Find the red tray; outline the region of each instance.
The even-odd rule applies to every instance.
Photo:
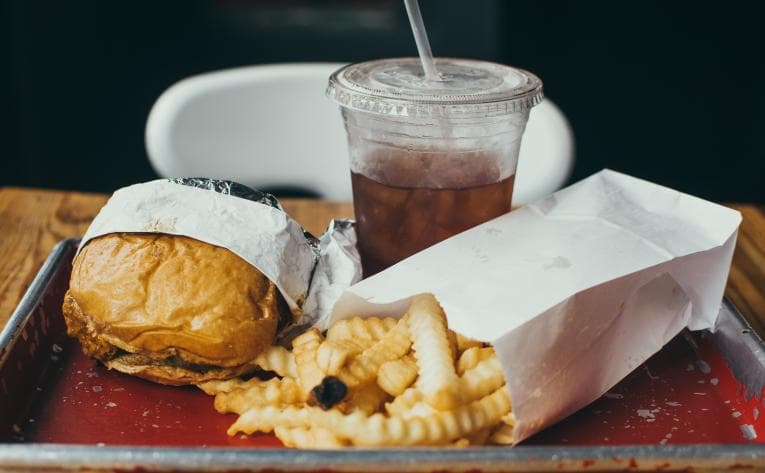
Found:
[[[67,339],[60,309],[77,240],[59,243],[0,337],[0,467],[19,466],[66,469],[95,464],[114,467],[191,469],[226,463],[228,468],[262,469],[265,463],[277,469],[292,470],[310,460],[316,468],[334,468],[343,464],[374,471],[376,463],[405,462],[395,468],[425,471],[442,468],[447,457],[447,470],[461,465],[476,469],[533,469],[581,467],[594,468],[670,468],[765,467],[765,405],[762,397],[765,378],[765,350],[762,342],[729,303],[722,306],[718,331],[682,333],[603,397],[581,411],[514,448],[376,450],[377,459],[359,455],[360,450],[325,452],[299,452],[282,448],[274,436],[228,437],[225,432],[236,416],[215,413],[212,398],[193,387],[166,387],[111,371],[83,355],[76,342]]]

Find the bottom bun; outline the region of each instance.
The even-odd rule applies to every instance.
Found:
[[[227,379],[240,376],[252,370],[253,365],[246,365],[232,368],[207,367],[199,371],[160,362],[155,363],[148,359],[143,360],[144,364],[135,359],[129,354],[111,359],[103,362],[106,367],[151,381],[162,384],[175,386],[202,383],[207,381]]]

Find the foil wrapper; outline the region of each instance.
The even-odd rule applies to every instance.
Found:
[[[77,253],[92,239],[111,233],[162,233],[185,236],[228,249],[254,266],[274,282],[295,316],[294,321],[285,331],[296,325],[326,325],[334,301],[344,289],[361,279],[361,265],[355,245],[356,239],[354,223],[348,220],[333,220],[324,234],[317,239],[286,214],[274,196],[231,181],[201,178],[159,179],[117,190],[96,217],[82,239]]]
[[[207,178],[177,178],[168,180],[171,182],[197,188],[210,190],[220,194],[234,196],[272,207],[277,209],[283,211],[282,207],[275,196],[232,181]]]
[[[362,271],[355,230],[355,222],[348,220],[332,220],[328,228],[319,241],[318,260],[304,308],[305,313],[322,315],[316,318],[314,324],[323,330],[327,329],[329,324],[329,316],[335,303],[342,293],[350,286],[349,281],[356,282],[362,280]]]

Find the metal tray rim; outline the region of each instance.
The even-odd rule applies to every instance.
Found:
[[[71,238],[57,242],[46,259],[4,327],[0,332],[0,365],[4,363],[10,349],[20,335],[24,325],[31,316],[38,300],[53,277],[68,247],[79,244],[80,238]]]
[[[487,447],[447,449],[427,448],[392,449],[305,450],[290,450],[287,456],[284,449],[272,448],[265,449],[219,448],[210,449],[139,447],[93,447],[58,444],[40,444],[34,447],[34,455],[30,455],[30,449],[22,445],[7,445],[0,445],[0,467],[77,468],[86,466],[90,469],[150,467],[155,470],[205,471],[244,468],[248,470],[281,469],[292,471],[304,471],[329,466],[335,471],[356,471],[360,468],[367,472],[382,471],[419,471],[441,468],[490,471],[498,469],[553,469],[576,466],[585,463],[593,469],[623,467],[632,460],[639,459],[641,469],[669,463],[672,468],[730,466],[733,461],[741,467],[765,468],[765,445],[724,445],[635,446],[570,447],[562,448],[553,446]]]

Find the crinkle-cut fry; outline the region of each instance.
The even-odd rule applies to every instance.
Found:
[[[316,427],[288,427],[276,426],[274,430],[274,434],[285,446],[293,448],[322,449],[340,448],[348,444],[339,439],[327,430]]]
[[[369,383],[352,390],[345,401],[338,406],[341,411],[345,413],[349,413],[358,410],[370,415],[376,412],[380,409],[380,405],[388,398],[388,394],[374,383]]]
[[[482,429],[468,436],[459,439],[453,443],[453,446],[458,447],[464,447],[481,445],[485,445],[491,434],[492,434],[493,428],[488,428]]]
[[[496,424],[510,408],[510,402],[506,387],[502,387],[486,397],[450,411],[438,411],[430,416],[405,419],[398,417],[386,417],[379,413],[368,417],[359,411],[346,415],[334,410],[324,411],[311,407],[310,419],[313,424],[329,430],[339,437],[350,440],[353,444],[358,446],[429,445],[442,444],[450,442]]]
[[[415,387],[409,387],[402,394],[398,396],[392,401],[385,404],[385,409],[389,416],[401,416],[412,409],[415,405],[423,400],[423,396],[420,390]]]
[[[505,380],[501,365],[497,357],[494,356],[479,362],[475,367],[465,372],[459,379],[458,385],[464,402],[472,401],[480,398],[492,392],[504,384]]]
[[[207,394],[214,395],[231,392],[235,390],[249,389],[250,387],[257,386],[263,383],[262,379],[255,377],[245,380],[238,378],[233,378],[225,380],[213,380],[201,383],[196,385]]]
[[[352,360],[337,373],[337,377],[351,389],[374,380],[381,365],[385,362],[399,358],[406,354],[409,350],[411,345],[408,328],[408,316],[405,315],[379,340]]]
[[[436,299],[431,294],[422,294],[412,298],[408,313],[412,343],[419,370],[418,388],[422,391],[426,401],[438,409],[444,410],[453,409],[461,402],[457,376],[447,336],[445,316]]]
[[[349,359],[363,352],[376,343],[389,330],[388,326],[396,320],[390,318],[384,319],[374,318],[364,319],[357,317],[338,322],[329,329],[326,339],[319,348],[317,355],[318,364],[327,374],[336,375]]]
[[[457,384],[463,402],[469,402],[480,398],[492,392],[505,383],[503,372],[496,356],[492,355],[465,372],[458,380]],[[403,393],[390,402],[385,404],[385,409],[390,416],[402,415],[412,409],[416,404],[424,399],[424,395],[420,388],[419,381],[417,385],[406,389]]]
[[[390,317],[383,318],[373,317],[364,318],[360,317],[353,317],[353,318],[342,320],[335,323],[327,330],[327,340],[335,341],[340,339],[360,342],[364,341],[371,342],[369,345],[379,340],[390,330],[397,324],[397,320]]]
[[[337,339],[330,342],[334,343],[339,345],[349,352],[349,357],[356,356],[372,346],[376,342],[380,339]]]
[[[318,347],[316,358],[318,367],[329,375],[336,375],[339,371],[346,363],[349,358],[357,353],[356,348],[352,346],[344,340],[338,340],[334,341],[326,340]]]
[[[240,414],[251,408],[258,406],[274,405],[297,404],[305,400],[300,384],[294,378],[274,378],[267,381],[261,381],[257,384],[252,384],[247,387],[232,390],[228,392],[222,392],[216,395],[214,403],[215,409],[221,413],[235,413]]]
[[[471,339],[465,336],[455,332],[458,352],[461,354],[466,350],[470,348],[480,348],[484,346],[484,344],[477,340]]]
[[[481,361],[495,355],[493,347],[479,348],[481,347],[471,347],[462,352],[457,362],[457,373],[461,376],[468,370],[473,368]]]
[[[514,431],[514,426],[504,423],[500,423],[493,431],[488,439],[490,443],[494,444],[503,445],[510,445],[514,443],[514,439],[513,435]]]
[[[313,411],[305,407],[291,406],[262,406],[251,408],[242,413],[227,431],[229,436],[233,436],[239,432],[241,432],[249,435],[257,431],[268,433],[272,432],[276,426],[280,426],[289,428],[302,427],[311,427],[309,415],[313,415]]]
[[[263,370],[268,371],[272,371],[283,377],[298,378],[294,354],[282,346],[274,345],[269,348],[255,358],[254,363]]]
[[[405,411],[401,412],[398,416],[403,418],[408,419],[415,417],[426,417],[433,414],[439,411],[426,402],[421,401],[416,403],[412,407]]]
[[[408,355],[401,358],[383,363],[380,367],[377,374],[377,384],[389,394],[395,397],[401,394],[410,386],[414,383],[418,375],[418,369],[417,364],[413,356]]]
[[[503,416],[501,419],[502,422],[496,426],[491,433],[489,440],[492,443],[502,445],[514,444],[514,428],[516,421],[514,413],[511,411]]]
[[[225,393],[241,387],[246,382],[238,378],[234,378],[226,380],[212,380],[201,383],[196,386],[209,395],[216,395],[220,393]]]
[[[323,337],[317,328],[311,328],[293,340],[293,351],[295,358],[297,375],[304,395],[306,398],[313,388],[321,383],[325,375],[317,364],[316,356]]]

